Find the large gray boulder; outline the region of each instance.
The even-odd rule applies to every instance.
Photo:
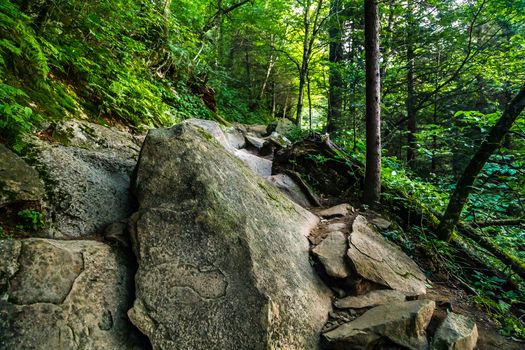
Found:
[[[134,189],[141,208],[130,220],[132,243],[139,265],[136,277],[136,299],[133,307],[128,313],[132,322],[150,339],[155,349],[314,349],[318,348],[319,334],[330,310],[330,293],[317,276],[309,263],[307,234],[317,222],[317,218],[288,199],[264,179],[257,176],[238,159],[205,134],[203,130],[184,122],[169,129],[152,130],[146,138],[137,168]]]
[[[47,203],[50,221],[49,226],[43,236],[53,238],[83,237],[102,233],[105,227],[113,222],[129,217],[134,210],[133,199],[129,192],[130,178],[138,157],[141,140],[128,133],[81,121],[70,121],[57,125],[51,136],[52,142],[35,138],[28,139],[31,149],[29,157],[45,180],[48,194]]]
[[[132,301],[132,281],[128,263],[123,254],[100,242],[92,241],[58,241],[42,239],[29,239],[25,240],[0,240],[0,349],[142,349],[132,330],[132,326],[125,316]]]
[[[22,159],[0,143],[0,208],[7,205],[19,202],[29,202],[40,201],[43,197],[45,193],[44,186],[35,169],[26,164]]]
[[[365,217],[358,215],[353,224],[349,242],[348,256],[353,263],[358,274],[368,280],[372,281],[403,293],[408,296],[426,295],[426,278],[415,262],[411,259],[398,247],[385,239],[370,226]]]
[[[412,350],[428,350],[428,344],[426,336],[426,329],[432,317],[435,307],[434,301],[428,300],[417,300],[413,301],[392,303],[388,305],[378,306],[368,311],[354,321],[342,325],[335,329],[324,334],[324,336],[333,349],[371,349],[373,344],[382,338],[386,338],[397,344]]]

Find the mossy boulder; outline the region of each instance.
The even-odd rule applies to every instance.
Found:
[[[50,219],[48,227],[40,235],[51,238],[64,238],[100,235],[109,224],[129,217],[135,209],[133,199],[129,192],[131,174],[137,161],[141,143],[141,139],[126,132],[83,121],[71,120],[55,126],[48,139],[42,139],[31,137],[27,140],[31,150],[27,156],[45,181],[47,192],[46,204]]]
[[[133,307],[128,313],[132,322],[150,339],[154,348],[172,349],[317,349],[319,342],[319,333],[331,308],[330,299],[331,294],[318,277],[310,264],[307,235],[317,222],[317,218],[288,199],[264,179],[256,175],[238,159],[213,139],[209,139],[196,127],[186,122],[167,129],[152,130],[146,138],[137,167],[133,188],[140,205],[139,211],[132,216],[130,223],[132,242],[139,266],[136,276],[136,299]]]

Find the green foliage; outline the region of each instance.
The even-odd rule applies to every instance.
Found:
[[[30,18],[24,14],[11,2],[1,2],[0,7],[0,50],[0,134],[8,140],[16,143],[20,134],[28,131],[42,118],[29,105],[29,96],[19,85],[18,81],[8,74],[13,65],[23,64],[26,71],[37,76],[41,79],[45,78],[49,71],[48,63],[34,32],[28,25]],[[21,148],[15,144],[16,149]]]
[[[475,282],[474,285],[478,294],[473,299],[475,302],[486,308],[489,314],[500,323],[501,327],[500,332],[504,335],[509,336],[513,335],[525,339],[525,325],[512,315],[511,309],[522,304],[525,299],[525,290],[516,291],[512,290],[508,291],[503,286],[507,281],[493,276],[489,278],[482,273],[476,271],[474,275]],[[521,315],[525,314],[525,309],[518,310]]]
[[[34,210],[29,209],[25,209],[18,212],[18,216],[19,218],[20,224],[17,225],[17,229],[20,230],[38,231],[44,228],[46,224],[45,221],[45,214],[41,212]]]
[[[0,226],[0,240],[4,240],[13,239],[12,235],[8,234],[4,229],[4,228]]]

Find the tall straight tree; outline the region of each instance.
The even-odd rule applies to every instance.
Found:
[[[407,145],[408,143],[407,152],[407,162],[409,166],[413,166],[413,161],[415,157],[416,147],[416,131],[417,133],[416,118],[415,93],[414,86],[414,37],[413,32],[415,23],[414,22],[413,5],[412,0],[407,0],[406,29],[406,47],[407,69],[407,99],[406,103],[407,107]]]
[[[465,205],[475,180],[485,164],[493,153],[497,150],[503,139],[510,129],[517,118],[525,107],[525,83],[518,94],[513,98],[496,124],[492,128],[487,137],[480,146],[478,150],[469,163],[457,183],[454,191],[450,199],[444,215],[437,229],[437,235],[440,240],[450,240],[452,232],[458,221],[461,213]]]
[[[320,31],[324,19],[320,20],[320,15],[323,5],[323,0],[317,0],[316,4],[311,15],[313,0],[303,0],[299,1],[303,7],[303,28],[304,32],[301,64],[296,63],[299,71],[299,86],[296,116],[296,125],[301,126],[304,95],[304,90],[306,86],[308,78],[310,61],[312,57],[313,48],[316,38]]]
[[[380,56],[379,47],[379,22],[377,0],[365,0],[364,12],[365,16],[365,48],[366,82],[366,162],[364,192],[364,203],[373,206],[379,203],[381,190],[381,143],[380,110],[380,71],[379,60]]]
[[[343,83],[340,64],[343,58],[342,26],[340,14],[342,11],[342,0],[330,0],[330,17],[329,36],[330,40],[329,51],[329,60],[330,64],[329,71],[329,88],[328,111],[328,117],[326,131],[330,133],[336,131],[341,118],[343,97],[342,95]]]

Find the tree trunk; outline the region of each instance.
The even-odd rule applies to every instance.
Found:
[[[416,121],[415,96],[414,85],[414,60],[413,37],[413,28],[414,24],[412,10],[413,12],[412,0],[408,0],[407,5],[407,43],[406,41],[407,49],[407,123],[407,164],[412,167],[416,151],[416,135],[417,130]]]
[[[450,198],[449,202],[444,215],[436,231],[438,238],[446,241],[450,240],[454,227],[456,226],[476,178],[489,158],[497,149],[514,122],[525,107],[525,84],[520,91],[509,104],[496,124],[490,131],[490,133],[480,146],[478,150],[469,163],[457,183],[454,191]]]
[[[311,90],[311,86],[309,74],[307,74],[307,94],[309,106],[309,131],[312,132],[312,107]]]
[[[379,23],[377,3],[376,0],[365,0],[365,50],[366,72],[366,163],[365,172],[364,203],[374,207],[380,201],[381,183],[381,148],[380,115],[380,85],[379,62]]]
[[[296,116],[296,125],[301,127],[302,119],[302,114],[304,94],[304,90],[306,82],[306,76],[308,68],[309,53],[308,47],[308,43],[310,34],[310,30],[309,9],[310,3],[305,1],[303,23],[304,30],[303,49],[301,65],[299,68],[299,88],[297,105]]]
[[[329,31],[330,42],[329,51],[329,59],[330,63],[329,74],[329,86],[328,109],[328,120],[326,130],[329,133],[336,131],[340,123],[342,111],[342,102],[343,80],[339,65],[343,57],[342,31],[339,14],[341,11],[342,0],[331,0],[330,5],[330,13],[331,23]]]
[[[299,86],[299,90],[297,106],[296,117],[296,122],[295,120],[296,125],[300,127],[302,122],[302,110],[303,108],[304,90],[306,82],[306,75],[302,70],[300,74]]]

